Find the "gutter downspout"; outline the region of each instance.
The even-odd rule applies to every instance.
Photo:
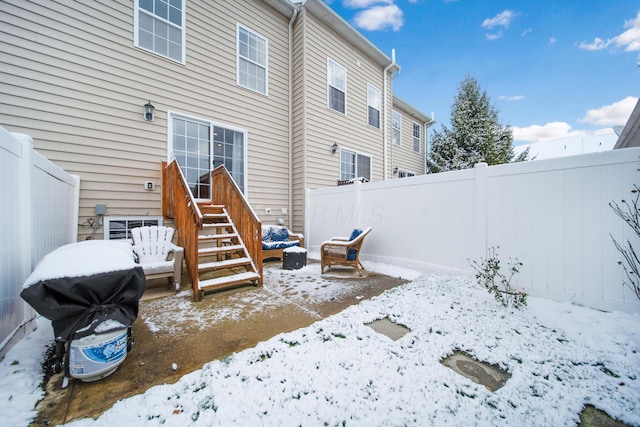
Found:
[[[434,113],[432,112],[432,119],[424,123],[425,143],[425,157],[424,170],[424,174],[428,174],[429,172],[428,161],[429,149],[428,151],[429,146],[428,141],[428,128],[434,125],[435,123]]]
[[[383,96],[384,104],[383,127],[383,166],[384,170],[383,179],[386,180],[388,179],[388,141],[387,121],[388,109],[387,99],[388,95],[387,84],[388,78],[387,76],[388,70],[395,66],[397,66],[395,58],[395,47],[392,50],[392,58],[391,63],[384,68],[383,73]],[[397,74],[394,77],[392,74],[391,79],[393,80]],[[398,67],[398,75],[400,71],[400,67]]]
[[[291,228],[292,226],[293,212],[293,112],[292,108],[293,102],[293,72],[292,68],[293,32],[292,30],[293,24],[298,14],[298,9],[294,7],[294,11],[288,25],[288,42],[289,46],[288,53],[288,68],[289,72],[288,87],[288,116],[289,121],[288,126],[288,191],[288,217],[287,226]]]

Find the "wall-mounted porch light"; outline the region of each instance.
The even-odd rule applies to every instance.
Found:
[[[398,174],[398,169],[399,171],[398,167],[395,167],[393,171],[394,175]]]
[[[331,148],[331,154],[334,155],[337,151],[339,147],[338,147],[337,143],[334,142],[334,143]]]
[[[154,107],[149,100],[144,106],[145,110],[144,115],[144,119],[147,121],[153,121],[154,119]]]

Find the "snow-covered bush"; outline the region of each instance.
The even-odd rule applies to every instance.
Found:
[[[517,258],[513,260],[509,257],[508,266],[508,270],[506,274],[501,271],[501,264],[498,253],[499,246],[488,248],[488,256],[486,259],[481,257],[479,261],[473,260],[469,260],[470,265],[476,272],[476,279],[480,285],[484,285],[490,293],[493,293],[497,301],[505,307],[513,306],[515,308],[519,308],[527,305],[527,294],[516,290],[510,285],[513,278],[519,271],[523,264]]]

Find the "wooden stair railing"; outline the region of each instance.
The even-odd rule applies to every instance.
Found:
[[[174,218],[178,232],[178,244],[184,248],[184,257],[193,292],[193,300],[198,302],[203,296],[205,291],[218,290],[240,285],[248,282],[261,286],[263,273],[261,237],[261,223],[226,169],[223,165],[212,172],[212,202],[196,202],[175,159],[168,165],[163,161],[163,216],[170,218]]]
[[[200,299],[198,276],[198,234],[203,224],[203,217],[195,200],[175,159],[168,163],[162,162],[162,205],[163,217],[174,218],[178,232],[178,245],[184,247],[184,258],[192,288],[194,302]]]
[[[261,222],[251,207],[248,201],[224,166],[220,166],[211,172],[212,182],[212,204],[226,206],[228,214],[235,226],[239,235],[244,243],[250,257],[253,261],[256,271],[259,275],[258,286],[262,286],[263,282],[262,236]]]

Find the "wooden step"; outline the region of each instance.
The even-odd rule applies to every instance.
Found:
[[[208,290],[220,288],[257,280],[260,278],[259,274],[255,272],[246,272],[238,274],[200,281],[199,282],[199,289],[203,291]]]
[[[223,228],[221,227],[231,228],[233,224],[225,222],[220,222],[222,223],[205,223],[203,224],[203,228]]]
[[[225,219],[228,217],[227,214],[223,213],[203,213],[203,219]]]
[[[198,239],[202,241],[203,240],[217,240],[230,239],[238,237],[236,233],[225,233],[223,234],[214,234],[202,235],[198,235]]]
[[[198,271],[201,272],[224,269],[228,269],[247,265],[251,265],[251,259],[246,257],[241,258],[237,258],[221,261],[214,262],[204,263],[198,265]]]
[[[198,205],[201,209],[204,208],[211,208],[220,210],[225,208],[225,205],[216,205],[212,204],[203,203]]]
[[[227,252],[231,252],[245,249],[243,245],[232,245],[230,246],[226,246],[206,248],[202,248],[198,249],[198,254],[201,255],[219,254]]]

